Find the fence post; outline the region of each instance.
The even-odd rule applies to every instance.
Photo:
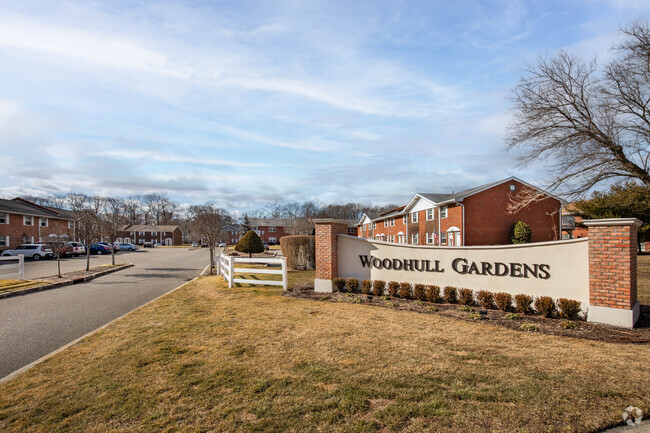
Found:
[[[282,257],[282,272],[283,286],[283,290],[286,291],[288,290],[288,286],[287,269],[287,261],[286,257]]]
[[[18,256],[19,262],[18,266],[19,268],[19,280],[24,280],[24,256],[23,254],[19,254]]]
[[[229,271],[228,269],[229,275],[229,288],[232,288],[233,286],[234,274],[234,262],[233,257],[229,257],[228,259],[229,265]]]
[[[218,254],[216,258],[216,267],[217,275],[220,276],[221,274],[221,254]]]

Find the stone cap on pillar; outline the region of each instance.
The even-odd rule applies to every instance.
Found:
[[[337,219],[326,218],[324,219],[314,219],[312,220],[314,224],[331,224],[336,223],[348,225],[348,221]]]
[[[644,223],[640,220],[635,218],[608,218],[606,219],[591,219],[583,220],[582,223],[588,227],[607,226],[632,226],[639,227]]]

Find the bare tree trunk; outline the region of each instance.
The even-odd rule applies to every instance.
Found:
[[[58,254],[57,257],[58,274],[58,277],[61,278],[62,278],[61,272],[60,261],[60,254]]]
[[[212,246],[210,246],[210,275],[213,275],[214,263],[214,247]]]
[[[89,271],[89,267],[90,253],[90,245],[88,245],[86,252],[86,257],[87,261],[86,266],[86,271]]]
[[[111,242],[111,249],[112,261],[112,265],[115,265],[115,248],[113,244]]]

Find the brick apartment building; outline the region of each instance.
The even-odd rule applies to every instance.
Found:
[[[167,246],[173,246],[182,245],[183,233],[179,226],[173,225],[126,225],[118,235],[117,242],[131,243],[141,245],[147,242],[158,243]]]
[[[0,199],[0,251],[13,248],[24,243],[31,243],[46,242],[49,234],[55,234],[59,236],[67,235],[71,241],[75,239],[75,231],[74,218],[71,211],[41,206],[20,198],[15,198],[11,200]]]
[[[560,238],[561,222],[560,212],[561,204],[560,200],[541,190],[514,177],[502,180],[456,193],[447,194],[433,193],[416,193],[406,205],[379,215],[364,214],[358,223],[357,236],[365,238],[405,244],[454,246],[495,245],[510,244],[509,230],[516,221],[524,221],[532,230],[532,242],[538,242],[556,240]],[[536,192],[540,194],[539,199],[532,201],[512,215],[507,212],[507,207],[514,195],[523,192]]]
[[[251,228],[259,235],[263,242],[269,243],[270,245],[279,244],[282,236],[290,235],[290,227],[297,222],[297,219],[289,218],[251,218],[250,220]],[[348,220],[348,234],[352,236],[357,236],[357,220]]]

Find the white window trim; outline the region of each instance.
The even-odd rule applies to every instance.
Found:
[[[411,215],[411,222],[414,223],[418,223],[419,221],[419,219],[418,212],[412,212]]]
[[[391,218],[390,221],[390,226],[395,226],[395,218]]]
[[[0,243],[0,246],[10,246],[10,236],[0,236],[0,239],[4,238],[4,243]]]
[[[271,225],[268,229],[269,233],[273,233],[276,232],[276,227],[272,226]]]
[[[394,243],[395,241],[395,235],[391,235],[390,238],[390,242]]]
[[[68,223],[68,229],[73,229],[74,227],[74,222],[69,220]]]
[[[447,205],[440,207],[440,218],[443,219],[448,217],[448,207]],[[444,214],[443,216],[443,212],[444,210]]]
[[[431,245],[435,243],[434,241],[434,237],[432,232],[430,233],[426,233],[426,243],[427,245]]]
[[[413,245],[415,245],[419,244],[419,235],[418,233],[415,233],[411,234],[411,241]]]
[[[383,223],[384,221],[384,227],[388,227],[388,220],[384,220]]]
[[[5,222],[0,222],[0,224],[9,224],[9,213],[2,212],[0,215],[4,215]]]
[[[408,224],[408,217],[409,216],[405,215],[403,217],[403,224]]]
[[[40,217],[39,220],[39,226],[42,227],[49,227],[49,219],[46,217]],[[44,220],[45,224],[45,225],[42,224]]]
[[[426,218],[425,216],[426,221],[431,221],[435,219],[435,210],[432,208],[426,210]]]
[[[444,230],[441,234],[441,244],[447,244],[447,232],[444,232]]]
[[[373,227],[371,228],[376,229],[376,222],[371,223],[373,224]]]
[[[34,226],[34,217],[26,215],[24,215],[23,218],[23,225],[28,226]],[[28,225],[27,221],[29,218],[30,223]]]

